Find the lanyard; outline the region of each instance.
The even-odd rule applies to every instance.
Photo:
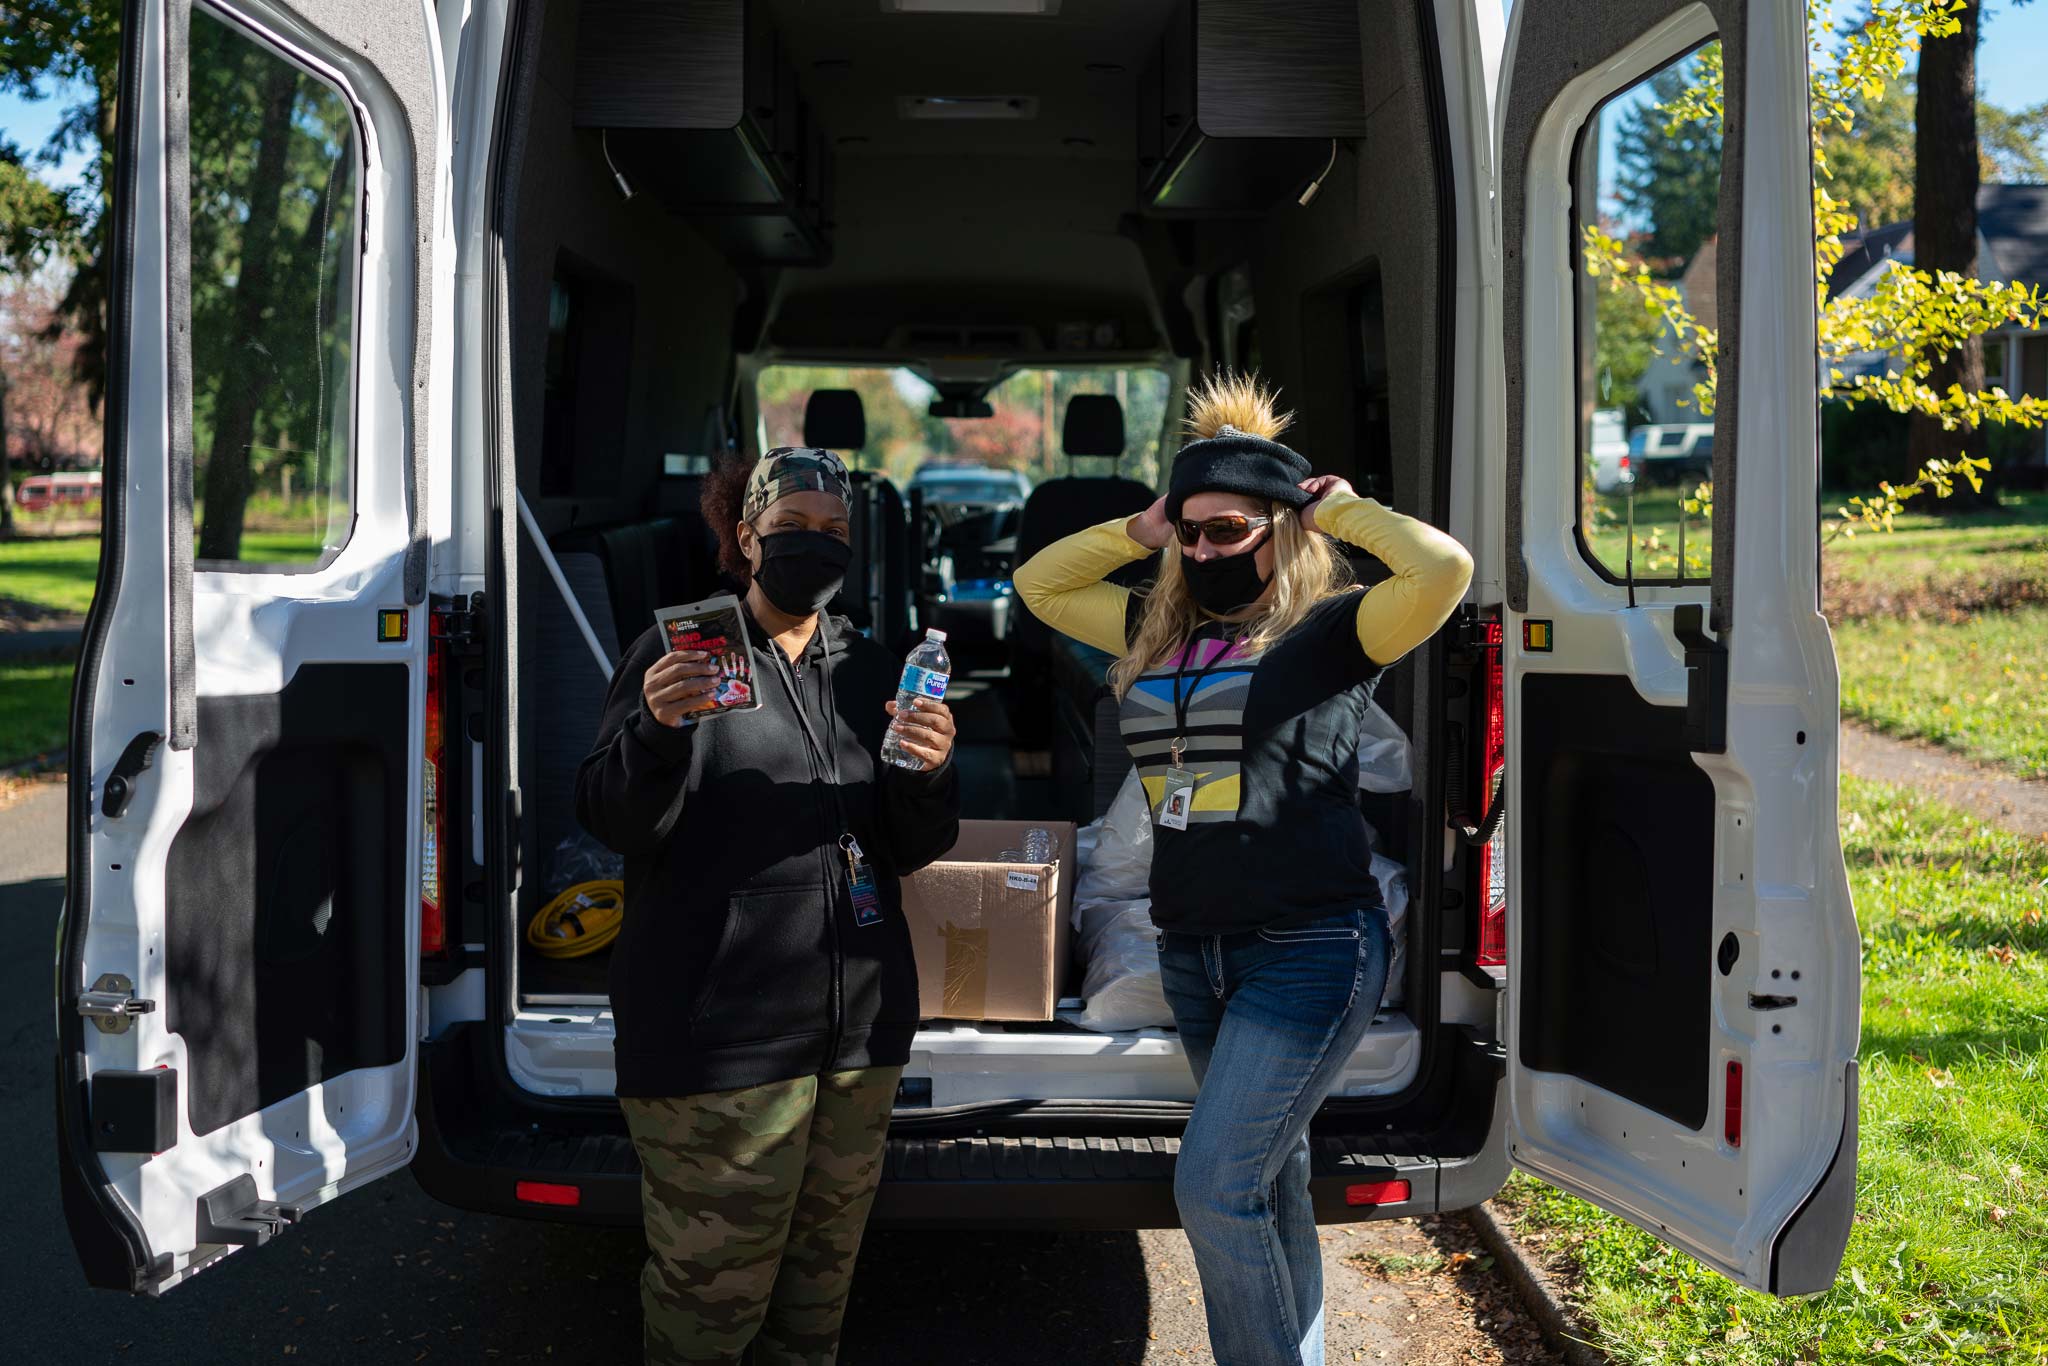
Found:
[[[1185,736],[1191,698],[1218,664],[1229,654],[1236,644],[1236,637],[1222,638],[1223,647],[1196,671],[1192,684],[1183,694],[1181,686],[1188,658],[1203,638],[1199,626],[1177,661],[1174,674],[1174,706],[1176,734],[1170,746],[1171,763],[1176,770],[1183,767],[1182,756],[1186,748]]]
[[[809,718],[794,665],[772,637],[767,646],[779,665],[776,674],[791,701],[812,758],[828,779],[828,786],[836,818],[843,832],[848,829],[839,789],[840,781],[835,749],[821,742]],[[830,673],[831,662],[830,645],[826,622],[821,616],[817,627],[823,655],[820,666],[821,680],[821,699],[825,708],[832,737],[836,742],[836,724]]]

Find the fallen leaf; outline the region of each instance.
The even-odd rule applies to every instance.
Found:
[[[1987,1211],[1993,1222],[2002,1225],[2008,1216],[2009,1212],[2000,1206],[1992,1205]]]

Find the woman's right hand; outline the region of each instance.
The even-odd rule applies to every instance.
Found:
[[[1126,527],[1126,534],[1134,541],[1152,550],[1164,549],[1173,538],[1173,529],[1165,511],[1165,497],[1161,496],[1147,509],[1131,518]]]
[[[643,700],[650,713],[663,725],[676,726],[688,714],[698,709],[701,702],[715,687],[722,668],[704,651],[670,651],[650,666],[643,679]]]

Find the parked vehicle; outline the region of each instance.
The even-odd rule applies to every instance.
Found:
[[[1594,412],[1590,423],[1588,457],[1593,473],[1596,492],[1604,494],[1624,491],[1634,483],[1635,473],[1629,439],[1624,427],[1624,415],[1620,409],[1601,409]]]
[[[1712,478],[1714,431],[1712,423],[1652,424],[1635,428],[1628,436],[1627,454],[1632,473],[1645,484],[1678,485]]]
[[[84,471],[30,476],[22,481],[15,491],[16,506],[23,511],[34,512],[68,506],[82,506],[99,499],[102,491],[102,475],[100,471]]]
[[[1021,471],[980,466],[928,465],[919,469],[911,481],[911,488],[923,490],[927,502],[952,504],[1021,505],[1031,491],[1030,479]]]
[[[1807,522],[1818,469],[1804,7],[1608,2],[1590,24],[1570,0],[1486,0],[1266,8],[1219,39],[1224,6],[1073,3],[1025,20],[965,2],[804,7],[735,0],[714,24],[671,6],[393,0],[136,0],[124,46],[110,292],[108,549],[78,665],[58,989],[60,1168],[75,1245],[93,1283],[153,1294],[401,1167],[449,1204],[539,1218],[636,1224],[639,1178],[615,1101],[604,958],[543,959],[520,934],[578,835],[568,794],[621,644],[718,584],[691,479],[663,476],[661,451],[699,449],[708,412],[748,450],[763,426],[753,377],[769,364],[914,365],[968,402],[1018,367],[1159,365],[1172,375],[1171,415],[1192,372],[1258,365],[1299,416],[1290,438],[1322,471],[1366,478],[1470,547],[1478,568],[1465,612],[1390,674],[1378,696],[1414,742],[1415,791],[1363,794],[1380,853],[1411,870],[1401,1001],[1377,1018],[1312,1127],[1317,1217],[1335,1222],[1459,1209],[1491,1196],[1513,1165],[1596,1203],[1746,1286],[1786,1295],[1830,1286],[1850,1228],[1856,1159],[1859,942],[1836,830],[1837,681]],[[1595,296],[1567,270],[1598,159],[1583,136],[1602,105],[1714,36],[1715,14],[1742,18],[1724,220],[1718,461],[1759,450],[1714,509],[1732,575],[1631,591],[1569,533],[1584,499],[1575,396]],[[928,1021],[904,1077],[875,1220],[900,1227],[1127,1228],[1173,1224],[1172,1171],[1194,1084],[1173,1033]],[[342,284],[278,292],[279,360],[318,378],[292,401],[331,405],[317,428],[339,549],[318,565],[230,567],[190,554],[195,461],[209,458],[186,356],[253,354],[172,270],[193,214],[235,213],[233,182],[184,199],[183,149],[246,134],[176,62],[226,49],[299,79],[277,256]],[[1128,759],[1094,724],[1106,659],[1051,645],[1052,781],[1019,769],[1001,705],[959,709],[969,817],[1091,818]],[[894,643],[914,629],[921,542],[887,480],[859,478],[849,599],[860,623]],[[1125,516],[1128,479],[1036,487],[1022,520]],[[843,403],[814,442],[852,451],[868,440]],[[252,361],[235,375],[260,396],[279,373]],[[678,963],[678,1038],[697,968]]]

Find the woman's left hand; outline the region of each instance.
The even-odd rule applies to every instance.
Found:
[[[1320,530],[1315,521],[1315,514],[1323,498],[1334,491],[1355,496],[1355,491],[1346,479],[1333,475],[1321,475],[1301,482],[1298,487],[1312,496],[1313,501],[1302,509],[1299,515],[1303,526],[1310,531]]]
[[[935,770],[945,763],[953,748],[956,731],[952,713],[944,702],[928,698],[919,698],[910,714],[899,716],[895,701],[885,703],[885,709],[892,718],[892,728],[897,731],[902,746],[909,753],[925,761],[927,771]]]

